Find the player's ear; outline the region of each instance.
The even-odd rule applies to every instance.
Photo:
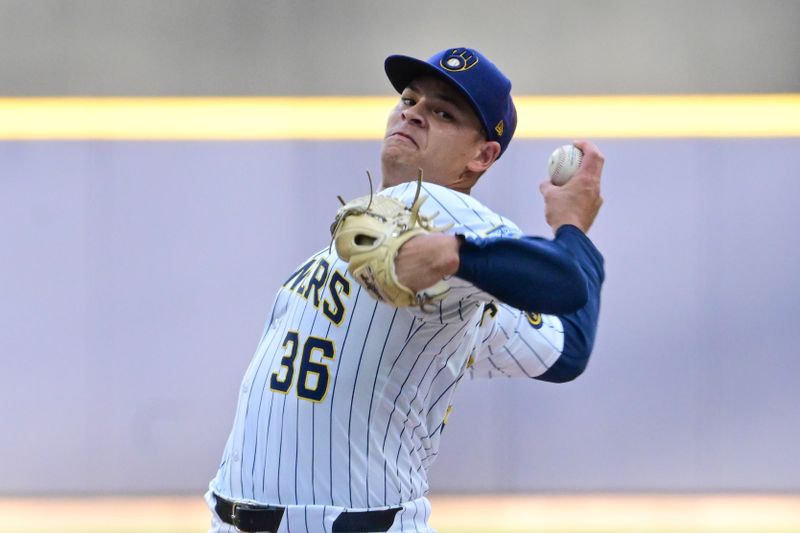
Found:
[[[499,143],[495,141],[485,141],[477,147],[475,155],[471,161],[467,165],[468,170],[479,173],[483,173],[496,161],[500,154],[501,148]]]

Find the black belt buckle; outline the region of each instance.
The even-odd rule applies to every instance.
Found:
[[[277,532],[279,528],[285,509],[284,507],[276,506],[268,506],[252,505],[244,503],[232,502],[215,495],[217,502],[216,510],[218,515],[224,522],[234,526],[238,530],[244,532]]]
[[[242,511],[248,511],[253,509],[249,505],[232,502],[230,518],[230,522],[236,529],[240,530],[244,530],[248,524],[247,525],[248,520],[242,520]]]
[[[262,532],[266,531],[277,532],[284,512],[284,507],[262,506],[253,506],[246,504],[240,504],[234,503],[232,507],[231,517],[232,525],[242,532]]]

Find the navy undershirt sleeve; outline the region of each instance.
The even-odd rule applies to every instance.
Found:
[[[576,311],[586,304],[588,297],[587,277],[578,261],[582,259],[575,254],[576,233],[588,241],[587,237],[575,226],[563,226],[557,231],[555,239],[549,240],[537,237],[523,237],[519,239],[498,237],[464,239],[459,252],[460,266],[456,275],[511,306],[522,310],[550,314],[563,314]]]
[[[568,382],[578,377],[586,368],[593,348],[599,319],[601,286],[604,280],[603,258],[588,238],[579,229],[575,228],[564,235],[565,243],[575,255],[587,279],[588,295],[587,303],[577,311],[559,316],[564,328],[564,346],[561,355],[554,365],[535,379],[558,383]]]
[[[564,327],[564,348],[558,361],[537,379],[554,382],[565,382],[576,378],[585,369],[593,347],[599,315],[601,287],[604,279],[603,257],[584,233],[575,226],[566,225],[559,228],[553,241],[530,236],[519,239],[503,238],[470,238],[463,241],[460,250],[460,268],[456,275],[515,308],[559,316]]]

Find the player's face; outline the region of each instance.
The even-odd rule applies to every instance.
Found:
[[[472,169],[472,162],[487,143],[479,120],[468,101],[450,84],[432,77],[421,77],[411,82],[401,95],[400,100],[389,116],[382,151],[383,185],[387,187],[415,179],[419,168],[423,168],[424,180],[458,189],[464,174]]]

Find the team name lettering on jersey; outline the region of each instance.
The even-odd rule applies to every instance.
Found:
[[[350,291],[350,283],[343,273],[336,269],[332,270],[329,263],[323,258],[309,260],[292,274],[282,286],[295,292],[306,300],[311,302],[315,309],[319,309],[321,304],[323,315],[337,326],[341,324],[345,316],[346,309],[342,300],[342,294],[349,297]],[[324,290],[327,285],[327,294]],[[323,298],[323,293],[327,295]]]

